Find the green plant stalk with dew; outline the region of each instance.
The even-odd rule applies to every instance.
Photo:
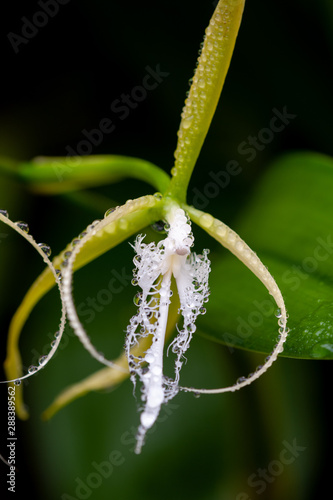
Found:
[[[94,221],[51,262],[49,246],[37,244],[29,234],[23,223],[12,223],[5,210],[0,211],[0,220],[14,229],[30,242],[42,256],[48,267],[33,284],[15,315],[10,326],[7,358],[5,362],[7,381],[17,385],[17,413],[22,419],[28,416],[23,404],[21,381],[44,368],[57,350],[65,325],[65,311],[74,331],[90,354],[106,367],[102,370],[64,391],[43,415],[49,419],[59,408],[88,391],[112,386],[130,375],[134,385],[139,382],[142,388],[142,408],[137,436],[136,452],[140,453],[147,432],[154,424],[162,407],[180,391],[214,394],[238,390],[250,384],[264,373],[277,358],[287,337],[287,316],[284,301],[276,282],[259,258],[233,230],[211,215],[186,204],[186,192],[192,173],[215,111],[231,59],[243,12],[245,0],[220,0],[207,28],[197,66],[181,117],[175,159],[170,178],[161,169],[142,160],[124,157],[89,157],[82,159],[88,174],[82,184],[94,182],[94,174],[113,180],[135,173],[134,177],[144,179],[152,184],[159,192],[126,202],[123,206],[108,210],[102,220]],[[206,312],[205,305],[209,298],[209,283],[210,263],[207,249],[200,254],[193,252],[194,242],[192,222],[198,225],[240,260],[260,279],[274,299],[278,308],[279,337],[272,353],[256,371],[247,377],[242,377],[230,386],[213,390],[180,386],[180,373],[184,358],[194,332],[197,317]],[[135,298],[137,313],[131,319],[127,329],[124,351],[117,360],[110,361],[97,351],[80,322],[73,299],[73,272],[158,220],[167,237],[157,243],[145,241],[145,235],[139,234],[133,243],[135,268],[132,284],[140,289]],[[29,314],[37,302],[56,283],[59,289],[63,307],[59,330],[48,354],[39,360],[39,366],[31,366],[26,374],[22,374],[22,364],[18,346],[20,332]],[[177,334],[168,347],[175,355],[174,379],[163,375],[163,362],[166,340],[171,334],[177,321]],[[40,158],[35,160],[33,172],[48,188],[47,175],[55,159]],[[94,172],[89,172],[89,163],[93,160],[98,166],[100,158],[101,169]],[[70,179],[70,175],[65,179],[67,185],[80,184],[80,178]],[[172,292],[172,281],[176,284],[177,295]]]

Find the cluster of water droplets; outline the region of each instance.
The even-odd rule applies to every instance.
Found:
[[[47,264],[54,276],[59,289],[62,306],[62,314],[59,326],[59,330],[54,334],[54,339],[51,343],[49,353],[40,357],[38,361],[38,366],[34,365],[30,365],[27,371],[28,373],[14,380],[6,381],[4,382],[14,382],[15,385],[20,385],[22,380],[36,373],[45,366],[52,357],[57,349],[63,333],[65,325],[65,309],[63,305],[63,297],[61,287],[59,274],[53,265],[49,258],[50,258],[52,252],[50,246],[45,243],[37,243],[29,232],[29,225],[23,221],[18,221],[14,222],[10,220],[8,210],[0,209],[0,220],[11,227],[28,241],[37,251],[42,257],[45,263]]]
[[[145,236],[139,235],[133,246],[136,254],[133,260],[135,266],[132,284],[142,289],[134,298],[134,302],[138,309],[136,314],[132,317],[128,326],[125,347],[129,362],[131,380],[135,386],[137,376],[141,382],[142,401],[147,403],[141,415],[141,425],[138,432],[138,449],[140,449],[146,431],[157,417],[160,405],[174,397],[178,391],[179,374],[183,361],[184,353],[188,348],[195,329],[195,322],[198,316],[205,313],[204,303],[208,301],[209,294],[208,281],[210,265],[206,249],[201,256],[190,252],[194,242],[190,220],[182,209],[173,207],[167,217],[167,224],[158,223],[167,233],[167,237],[159,242],[143,243]],[[174,379],[164,376],[161,372],[163,365],[162,358],[169,303],[172,295],[171,280],[172,274],[176,282],[180,303],[179,311],[182,315],[182,327],[177,327],[178,334],[169,347],[176,355]],[[143,355],[133,356],[133,348],[138,344],[139,340],[151,336],[151,345]],[[156,397],[151,397],[152,391]]]
[[[171,172],[174,176],[177,172],[177,168],[186,165],[194,150],[199,152],[205,135],[199,140],[197,139],[200,134],[202,135],[202,121],[207,119],[214,111],[216,105],[212,105],[212,101],[214,90],[221,75],[221,60],[223,62],[222,42],[228,37],[229,28],[228,23],[230,15],[228,8],[218,6],[206,30],[204,40],[201,45],[197,65],[194,76],[190,81],[191,87],[187,95],[181,116],[182,119],[178,133],[178,141],[175,153],[176,163]]]
[[[61,256],[62,282],[65,306],[70,323],[75,333],[85,348],[96,360],[105,365],[126,372],[126,370],[107,358],[95,348],[84,328],[78,316],[73,297],[73,276],[75,260],[86,244],[88,244],[93,239],[97,239],[114,235],[118,232],[124,239],[130,232],[135,230],[132,226],[127,216],[142,209],[147,209],[156,205],[156,201],[160,201],[162,196],[159,192],[154,195],[148,195],[134,200],[128,199],[124,205],[110,208],[106,211],[103,219],[94,221],[90,224],[73,240],[71,244]]]
[[[134,357],[131,351],[134,346],[138,344],[139,339],[150,335],[154,336],[159,320],[160,292],[162,266],[165,254],[164,240],[156,244],[152,242],[148,244],[142,243],[145,236],[139,235],[136,239],[134,246],[136,254],[133,260],[135,266],[133,273],[132,285],[140,287],[142,291],[137,293],[134,298],[134,303],[138,309],[136,314],[132,317],[128,326],[125,346],[128,358],[131,377],[132,381],[135,387],[136,375],[141,379],[144,372],[144,362],[150,362],[145,358],[141,357]],[[169,298],[163,297],[164,300],[169,300],[172,293],[170,289]]]
[[[279,331],[277,339],[271,354],[267,356],[263,364],[257,367],[255,371],[247,376],[240,377],[235,384],[224,388],[216,389],[198,389],[186,387],[180,387],[180,389],[193,392],[198,394],[205,393],[213,393],[232,392],[250,384],[264,373],[271,366],[278,356],[283,350],[289,331],[287,324],[288,317],[281,292],[274,279],[257,255],[251,249],[236,233],[222,222],[210,215],[193,208],[189,207],[190,216],[213,237],[217,239],[221,244],[229,250],[240,260],[260,279],[274,299],[279,309],[277,313]]]
[[[201,256],[192,252],[187,258],[177,278],[177,286],[180,303],[180,309],[183,319],[183,323],[181,328],[177,325],[178,334],[172,342],[169,347],[176,354],[177,358],[175,362],[175,378],[174,382],[178,387],[180,370],[183,364],[184,354],[189,347],[193,334],[196,330],[196,321],[198,316],[206,313],[205,303],[208,302],[210,292],[208,284],[209,273],[211,269],[208,257],[209,250],[204,250]]]

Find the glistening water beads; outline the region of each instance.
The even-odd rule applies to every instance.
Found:
[[[243,12],[244,0],[220,0],[209,23],[191,87],[184,106],[180,125],[174,166],[171,171],[172,177],[164,183],[166,174],[155,167],[154,177],[163,176],[163,194],[148,195],[135,200],[128,200],[124,205],[108,211],[102,221],[93,221],[67,248],[56,260],[62,270],[63,278],[60,288],[62,299],[75,332],[91,355],[111,370],[126,370],[106,358],[94,347],[81,324],[76,311],[72,294],[73,272],[108,250],[152,224],[158,229],[166,229],[168,236],[160,243],[145,243],[142,235],[136,237],[134,248],[136,252],[133,284],[142,290],[134,299],[138,309],[128,325],[125,348],[131,377],[134,383],[139,377],[142,390],[143,408],[137,439],[136,451],[140,452],[146,432],[155,422],[162,404],[176,395],[179,390],[190,391],[197,393],[219,393],[238,390],[254,381],[270,367],[282,350],[288,333],[286,308],[280,291],[275,281],[258,257],[234,231],[217,219],[186,204],[186,192],[191,175],[214,113],[229,65]],[[208,278],[210,267],[207,250],[198,256],[191,251],[194,241],[190,219],[236,256],[260,279],[274,299],[279,309],[279,338],[272,353],[256,371],[247,377],[242,377],[229,387],[217,389],[197,389],[179,386],[180,374],[184,354],[195,330],[195,319],[205,312],[204,304],[208,299]],[[163,356],[168,317],[174,304],[170,303],[172,275],[176,282],[180,302],[181,324],[177,326],[178,333],[169,347],[176,355],[174,379],[163,376]],[[10,360],[14,363],[19,327],[10,338],[14,345]],[[56,278],[60,279],[60,269],[51,269]],[[46,292],[50,287],[50,281],[44,283]],[[27,226],[21,226],[20,230],[23,234]],[[166,221],[168,225],[159,224],[161,220]],[[40,281],[32,286],[40,286]],[[82,387],[87,387],[84,380]]]
[[[16,376],[12,379],[7,380],[6,382],[13,382],[19,385],[22,380],[27,378],[36,373],[47,364],[48,361],[52,358],[58,347],[64,330],[66,319],[66,312],[65,310],[62,290],[61,285],[61,274],[57,272],[49,258],[51,254],[51,249],[46,243],[37,243],[29,233],[29,228],[28,224],[22,221],[14,222],[9,219],[9,215],[7,211],[1,208],[0,213],[0,220],[14,230],[24,238],[35,248],[49,268],[54,276],[54,278],[59,290],[62,306],[62,312],[58,331],[55,333],[55,337],[50,346],[51,348],[48,354],[39,358],[38,366],[32,365],[28,368],[28,373],[18,377]],[[7,373],[10,372],[10,367],[4,366],[8,369]]]
[[[195,323],[197,316],[205,311],[203,306],[209,297],[208,280],[210,265],[206,250],[200,256],[190,252],[194,242],[189,220],[182,209],[174,205],[167,215],[168,235],[156,245],[154,242],[147,244],[143,243],[144,236],[138,235],[134,247],[136,254],[134,261],[136,268],[134,272],[134,282],[143,290],[137,296],[138,313],[133,316],[127,329],[126,350],[129,362],[131,377],[134,384],[137,375],[142,383],[142,400],[145,404],[141,417],[141,424],[138,431],[136,453],[140,452],[146,432],[156,421],[162,404],[168,401],[178,393],[179,374],[183,361],[183,356],[189,345],[196,328]],[[176,282],[183,322],[181,329],[177,325],[178,334],[169,346],[176,355],[174,380],[163,376],[163,356],[169,305],[172,296],[171,285],[172,275]],[[132,356],[131,349],[143,338],[151,335],[151,347],[146,351],[144,356]]]

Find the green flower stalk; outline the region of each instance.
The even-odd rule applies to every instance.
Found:
[[[32,367],[23,376],[18,348],[18,340],[23,324],[36,303],[56,282],[59,288],[63,305],[71,325],[84,346],[94,358],[106,366],[94,375],[64,391],[43,416],[49,419],[60,407],[91,390],[109,387],[129,376],[134,384],[140,382],[142,392],[142,411],[137,437],[136,453],[140,453],[147,432],[155,423],[162,404],[166,403],[180,391],[211,394],[238,390],[250,384],[269,368],[282,350],[288,333],[286,308],[280,291],[275,281],[259,258],[235,232],[211,215],[186,204],[186,194],[191,175],[215,111],[230,62],[242,16],[245,0],[220,0],[207,29],[190,90],[183,109],[175,155],[175,164],[171,171],[171,179],[157,167],[141,160],[117,157],[101,157],[101,165],[108,164],[108,176],[130,175],[133,165],[137,166],[135,177],[148,179],[160,192],[134,200],[128,200],[123,206],[108,210],[103,219],[94,221],[51,263],[42,248],[17,225],[11,222],[4,211],[0,212],[0,220],[9,225],[32,243],[43,257],[48,267],[31,287],[12,321],[8,342],[8,353],[5,365],[8,381],[19,383],[46,365],[57,349],[64,327],[63,317],[56,340],[49,354],[42,359],[39,366]],[[260,279],[274,299],[278,308],[279,337],[273,351],[262,366],[249,376],[240,378],[232,386],[215,389],[200,389],[180,386],[180,373],[184,357],[196,328],[195,324],[198,316],[206,313],[205,304],[209,298],[209,282],[210,264],[207,249],[198,255],[194,251],[193,221],[237,257]],[[116,360],[108,360],[94,346],[80,322],[72,295],[73,275],[75,271],[136,233],[140,233],[133,244],[135,269],[132,284],[140,289],[135,298],[137,312],[131,319],[127,329],[124,353]],[[175,355],[174,379],[163,375],[163,362],[166,340],[171,334],[177,321],[177,333],[168,347]],[[146,242],[141,230],[157,221],[162,221],[167,236],[157,243]],[[36,161],[40,177],[51,190],[43,172],[50,160],[42,158]],[[21,398],[16,404],[19,417],[27,418]],[[70,183],[80,184],[80,178],[66,180]]]

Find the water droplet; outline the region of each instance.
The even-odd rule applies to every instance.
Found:
[[[182,127],[185,129],[191,128],[190,127],[191,125],[193,120],[193,116],[189,116],[191,117],[188,117],[184,119],[183,119],[182,123]]]
[[[149,363],[150,363],[154,362],[155,358],[155,356],[151,353],[147,353],[145,357],[145,361]]]
[[[156,366],[152,367],[152,374],[155,375],[160,375],[162,372],[162,367],[160,366]]]
[[[60,270],[59,269],[55,269],[56,274],[59,280],[63,279],[62,278],[62,274]]]
[[[200,224],[205,228],[209,228],[213,225],[214,219],[210,214],[203,214],[200,218]]]
[[[127,219],[125,218],[120,218],[118,222],[118,227],[122,230],[126,231],[128,229],[129,225],[129,223]]]
[[[50,258],[51,253],[51,249],[47,244],[43,243],[39,243],[38,245],[48,258],[49,256]]]
[[[3,209],[0,209],[0,212],[3,216],[8,218],[9,216],[8,211]]]
[[[33,365],[31,365],[28,369],[28,373],[31,374],[29,373],[33,373],[37,371],[37,367]]]
[[[81,241],[77,238],[73,239],[71,243],[72,245],[72,247],[74,247]]]
[[[14,223],[24,232],[27,233],[29,233],[29,228],[28,224],[22,221],[18,221]]]
[[[135,278],[134,277],[131,281],[131,283],[133,286],[137,286],[138,284],[138,280]]]
[[[203,89],[204,87],[205,89],[205,80],[202,78],[198,80],[198,86]]]
[[[104,218],[106,217],[115,211],[117,207],[114,207],[110,208],[105,212],[104,217]]]
[[[80,239],[84,238],[87,234],[87,232],[83,231],[83,232],[79,234],[78,238]]]
[[[21,384],[21,380],[19,379],[18,379],[14,381],[14,385],[19,386]]]
[[[133,259],[134,264],[139,264],[141,261],[141,256],[139,255],[135,255],[135,257]]]
[[[38,361],[39,365],[41,365],[46,362],[47,356],[45,355],[43,356],[41,356]]]
[[[61,332],[57,331],[54,333],[54,337],[57,339],[59,337],[60,333]]]
[[[134,296],[133,301],[136,306],[140,306],[140,305],[142,302],[142,293],[140,292],[138,293]]]
[[[187,331],[190,333],[194,333],[196,330],[196,326],[193,324],[188,324],[186,327]]]
[[[50,345],[51,345],[52,348],[55,347],[57,342],[55,341],[57,340],[53,340]]]
[[[203,315],[206,313],[206,308],[202,307],[199,308],[199,313]]]
[[[157,193],[153,193],[155,194],[153,195],[156,199],[161,200],[163,197],[162,193],[158,192],[155,192]]]
[[[242,376],[243,377],[238,378],[236,382],[236,384],[240,384],[246,381],[246,377]]]
[[[64,268],[68,266],[68,260],[66,259],[62,261],[60,265],[61,268]]]
[[[158,221],[151,225],[151,228],[155,231],[159,233],[165,233],[166,231],[165,227],[166,223],[165,221],[161,220]]]
[[[196,392],[195,391],[194,396],[196,398],[198,398],[202,395],[200,393]]]
[[[72,252],[70,251],[66,251],[64,254],[65,259],[68,259],[72,254]]]
[[[142,375],[147,377],[148,379],[150,376],[149,369],[148,367],[144,367],[141,369],[141,373]]]

